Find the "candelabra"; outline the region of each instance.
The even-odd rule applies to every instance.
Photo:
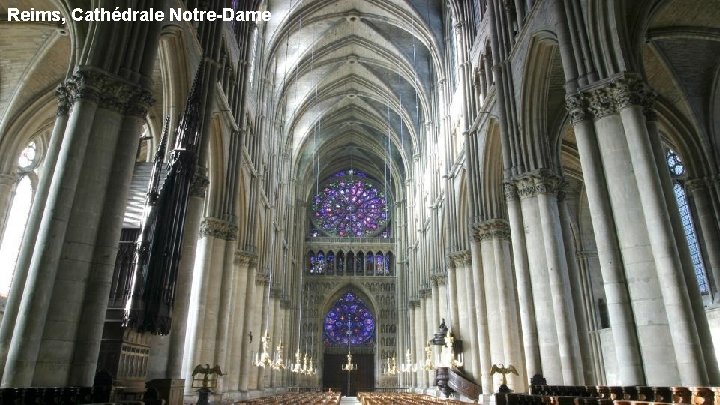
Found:
[[[412,359],[412,355],[409,348],[406,351],[405,357],[405,361],[406,362],[401,365],[401,371],[404,373],[416,372],[418,368],[417,364],[413,363]]]
[[[391,376],[396,375],[400,372],[398,368],[397,367],[396,358],[397,357],[393,356],[392,357],[388,357],[386,360],[386,364],[384,368],[383,374]]]
[[[423,367],[424,371],[430,371],[435,370],[435,365],[433,361],[432,346],[428,343],[425,347],[424,352],[425,350],[425,361]]]
[[[445,344],[442,348],[441,357],[441,362],[440,367],[448,367],[457,368],[462,367],[464,363],[463,355],[461,352],[459,358],[456,358],[454,351],[454,340],[449,329],[444,339]]]
[[[358,364],[352,363],[352,355],[350,351],[348,351],[347,358],[347,363],[343,364],[342,366],[342,370],[345,371],[354,371],[358,369],[357,365]]]
[[[269,353],[270,345],[270,337],[266,329],[265,335],[261,339],[262,353],[256,353],[255,358],[254,364],[258,367],[272,367],[273,363],[274,363]]]

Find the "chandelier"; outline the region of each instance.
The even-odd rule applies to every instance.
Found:
[[[386,360],[386,364],[384,367],[383,374],[391,376],[399,374],[400,372],[397,366],[396,359],[397,358],[393,355],[392,357],[388,357]]]
[[[412,356],[410,349],[406,350],[405,358],[405,362],[401,366],[401,372],[406,373],[416,372],[418,368],[417,364],[413,363]]]
[[[448,367],[455,368],[462,367],[464,363],[464,360],[462,352],[457,359],[454,352],[454,336],[453,338],[449,329],[444,339],[444,345],[441,352],[440,367]]]
[[[435,369],[435,365],[433,361],[433,356],[431,344],[427,343],[424,349],[425,353],[425,361],[423,366],[423,370],[428,371],[436,370]]]
[[[350,351],[348,351],[347,358],[347,363],[343,364],[342,366],[342,370],[344,371],[348,371],[348,372],[357,370],[358,368],[357,364],[353,363],[352,362],[352,355]]]
[[[261,341],[262,353],[256,353],[255,358],[254,364],[258,367],[272,367],[273,361],[269,353],[270,343],[270,337],[266,329],[265,335],[261,337]]]

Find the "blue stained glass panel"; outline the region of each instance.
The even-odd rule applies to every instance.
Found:
[[[338,237],[367,237],[376,236],[387,237],[387,228],[389,220],[387,201],[385,196],[367,177],[365,173],[349,170],[336,173],[330,179],[313,198],[311,219],[314,226],[310,236],[316,237],[323,235]]]
[[[355,295],[352,291],[348,291],[343,295],[327,313],[324,322],[324,342],[329,345],[347,346],[348,345],[365,345],[374,343],[375,320],[372,314],[364,302]]]

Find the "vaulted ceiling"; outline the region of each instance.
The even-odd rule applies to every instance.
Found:
[[[319,171],[320,178],[352,164],[376,176],[383,173],[386,162],[390,165],[393,177],[402,181],[410,169],[413,156],[421,151],[425,142],[425,123],[431,115],[438,81],[443,75],[442,55],[444,51],[442,21],[442,2],[437,0],[351,0],[339,2],[334,0],[269,0],[268,8],[273,16],[267,27],[263,72],[274,72],[263,79],[271,81],[273,101],[267,114],[273,118],[276,129],[291,148],[298,177]]]

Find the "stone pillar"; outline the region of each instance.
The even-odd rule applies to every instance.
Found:
[[[246,316],[244,316],[243,323],[244,334],[241,352],[240,384],[239,389],[242,393],[246,393],[249,389],[249,379],[253,362],[253,348],[257,347],[263,334],[255,320],[258,311],[257,304],[263,295],[261,290],[258,295],[258,289],[256,285],[256,277],[257,273],[256,269],[257,263],[257,258],[251,260],[248,266],[247,292],[245,299]],[[253,335],[252,342],[250,340],[251,333]]]
[[[447,325],[451,330],[460,331],[460,312],[458,298],[458,279],[457,274],[458,270],[454,262],[449,264],[447,272],[448,286],[447,285],[448,293],[447,297],[447,305],[449,309],[448,313],[450,317],[447,321]],[[453,262],[451,259],[449,262]]]
[[[646,379],[644,384],[662,386],[676,384],[680,379],[675,359],[668,359],[668,353],[674,353],[666,309],[660,290],[660,281],[655,270],[655,264],[650,245],[647,227],[638,226],[638,220],[642,224],[645,219],[629,150],[622,123],[614,103],[611,88],[606,86],[594,90],[590,95],[589,108],[595,119],[594,124],[611,207],[616,229],[616,234],[625,272],[625,278],[605,278],[605,283],[616,283],[615,292],[622,294],[622,282],[626,279]],[[617,302],[617,309],[609,313],[619,315],[622,310],[622,296],[607,294],[608,301]],[[603,230],[612,231],[599,224],[595,235],[603,236]],[[613,333],[623,331],[613,325]],[[601,211],[597,208],[591,208],[596,215]],[[602,239],[597,238],[600,253]],[[601,198],[588,198],[592,200],[605,201]],[[578,138],[578,146],[581,147],[580,139],[584,137]],[[625,346],[626,350],[631,350],[631,346]],[[627,336],[624,345],[629,344]]]
[[[537,328],[534,320],[535,316],[532,289],[529,272],[525,232],[519,198],[515,185],[511,183],[505,183],[504,188],[508,212],[513,255],[514,272],[516,281],[523,348],[524,352],[526,377],[530,377],[542,371],[538,344]]]
[[[636,98],[641,96],[635,86],[642,85],[631,78],[627,80],[618,80],[616,97],[639,193],[641,206],[644,213],[651,249],[660,283],[660,288],[671,328],[670,333],[677,363],[683,385],[708,385],[708,377],[691,304],[682,264],[671,222],[670,216],[659,178],[642,106]]]
[[[627,282],[623,269],[623,263],[617,239],[617,231],[615,225],[599,149],[591,119],[586,109],[586,101],[582,95],[567,96],[566,104],[572,121],[579,152],[584,181],[598,254],[607,304],[608,313],[618,366],[619,385],[639,385],[644,383],[644,378],[637,334],[631,306]]]
[[[117,190],[128,189],[129,178],[111,179],[116,149],[128,106],[128,102],[146,98],[147,90],[100,70],[86,67],[77,70],[69,84],[73,87],[74,102],[65,133],[42,217],[12,338],[3,377],[3,386],[17,386],[41,385],[60,386],[68,383],[70,367],[75,347],[82,307],[98,231],[111,180]],[[62,307],[64,311],[48,311],[52,307]],[[109,223],[121,222],[121,218],[112,218]]]
[[[480,242],[476,230],[471,245],[471,253],[472,257],[471,261],[472,285],[475,291],[474,300],[473,304],[475,309],[474,313],[476,320],[476,328],[474,332],[477,336],[477,355],[479,366],[479,374],[475,376],[482,388],[482,392],[486,394],[492,393],[492,378],[489,372],[491,365],[490,345],[488,325],[488,316],[486,308],[486,302],[484,282],[483,265]]]
[[[547,380],[549,384],[563,384],[563,379],[553,303],[547,271],[548,266],[546,257],[545,244],[538,203],[535,181],[530,175],[520,179],[517,183],[517,190],[520,200],[524,226],[530,278],[535,314],[542,374]]]
[[[196,257],[196,248],[199,237],[206,190],[209,183],[206,176],[196,171],[190,188],[183,239],[182,254],[178,267],[178,277],[176,283],[175,303],[173,309],[173,320],[169,337],[167,358],[166,377],[170,379],[189,378],[193,376],[183,375],[183,363],[184,349],[186,342],[186,336],[188,332],[188,320],[190,308],[190,300],[193,282],[193,268]]]
[[[42,166],[42,170],[38,177],[38,183],[36,187],[32,205],[27,221],[15,267],[10,291],[7,300],[4,314],[0,328],[0,378],[3,373],[9,347],[25,285],[37,235],[40,227],[45,206],[50,190],[50,185],[55,173],[55,166],[63,140],[67,124],[70,105],[70,94],[65,86],[59,86],[57,91],[58,107],[54,126]],[[3,185],[0,194],[10,196],[11,192],[7,187],[8,178],[4,178]],[[0,238],[4,235],[1,231]]]
[[[474,307],[475,299],[475,294],[482,294],[474,289],[473,279],[472,258],[471,251],[463,251],[458,257],[465,269],[465,279],[461,282],[466,291],[466,304],[468,308],[467,325],[467,332],[462,335],[463,342],[465,369],[474,379],[479,380],[482,373],[482,369],[480,365],[480,350],[479,343],[477,318]]]
[[[242,350],[244,343],[249,340],[245,327],[244,320],[248,315],[245,310],[248,282],[248,268],[254,256],[246,254],[241,251],[237,251],[235,259],[236,272],[238,276],[237,283],[237,295],[233,312],[233,327],[231,331],[230,344],[226,363],[227,371],[227,380],[225,385],[228,391],[234,392],[240,390],[240,379],[242,358],[246,356]]]
[[[8,216],[9,216],[17,185],[18,179],[18,175],[14,173],[4,173],[0,175],[0,243],[4,240],[6,225]]]
[[[425,328],[428,339],[430,338],[439,324],[434,322],[432,316],[433,312],[432,307],[432,294],[430,289],[426,289],[424,303],[425,314],[423,318],[425,322],[426,328]],[[429,372],[427,378],[426,383],[424,387],[426,390],[434,386],[434,373]]]
[[[139,140],[138,135],[142,130],[151,98],[148,92],[143,97],[138,97],[128,105],[126,113],[120,128],[112,166],[109,177],[112,183],[106,188],[105,199],[103,204],[87,279],[80,317],[77,328],[75,346],[68,384],[75,386],[91,386],[94,380],[106,316],[115,263],[129,188],[132,177]],[[87,211],[78,209],[79,217]],[[50,351],[56,345],[50,343]]]
[[[570,287],[565,250],[563,242],[557,199],[558,179],[545,173],[539,173],[540,177],[536,178],[536,189],[547,261],[547,271],[553,304],[564,383],[571,385],[579,385],[583,384],[582,364],[578,355],[579,344],[573,304],[570,298],[572,294]]]
[[[505,363],[503,345],[503,340],[501,323],[500,304],[498,298],[498,294],[496,278],[496,269],[498,264],[495,262],[495,258],[493,240],[483,227],[483,223],[479,225],[476,231],[481,251],[482,261],[483,287],[485,295],[487,320],[487,326],[489,338],[488,343],[490,356],[489,359],[490,367],[484,371],[488,372],[493,364]],[[491,380],[489,390],[483,392],[490,393],[496,393],[498,388],[494,382],[496,379],[490,376]]]

